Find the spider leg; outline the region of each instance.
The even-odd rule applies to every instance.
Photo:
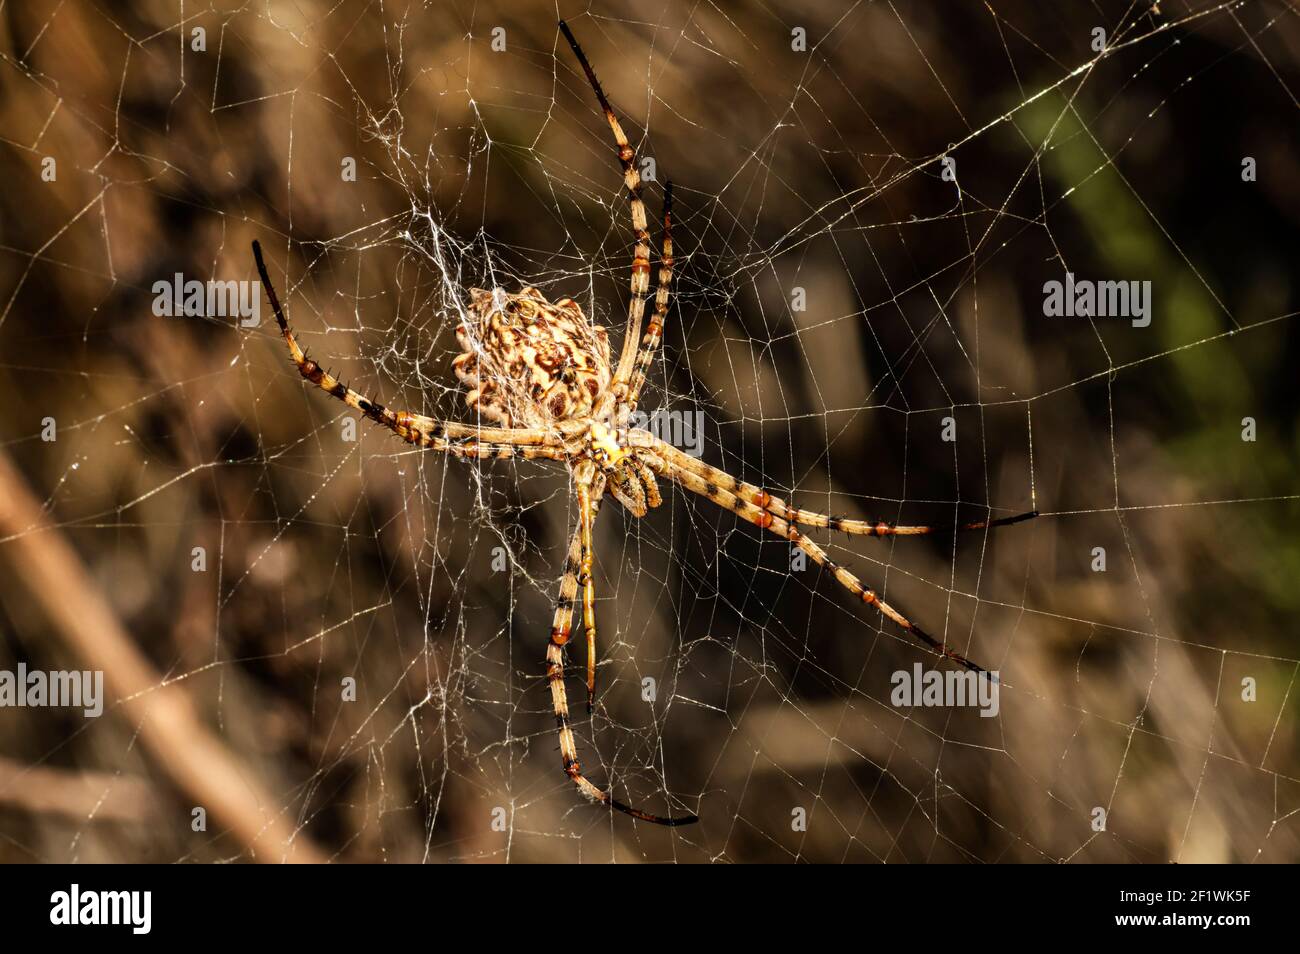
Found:
[[[675,464],[665,461],[661,473],[687,489],[736,514],[751,523],[790,541],[817,563],[830,571],[838,583],[940,655],[971,671],[979,673],[996,682],[997,677],[921,629],[883,599],[848,569],[835,563],[817,543],[805,536],[790,522],[738,496],[727,489]]]
[[[362,412],[367,417],[391,430],[402,439],[416,446],[472,457],[527,456],[561,459],[564,455],[555,456],[550,452],[561,450],[556,437],[542,429],[487,428],[442,421],[414,413],[389,409],[346,386],[307,355],[299,345],[287,322],[265,264],[259,242],[255,240],[252,247],[257,269],[292,359],[303,377],[334,397]],[[499,453],[502,446],[530,447],[539,452],[513,455]],[[456,443],[456,439],[469,439],[469,445]],[[469,446],[467,453],[457,449]]]
[[[635,409],[649,369],[661,344],[664,324],[668,311],[674,261],[671,225],[672,185],[670,180],[665,183],[663,206],[663,236],[654,312],[648,324],[624,403],[629,414]]]
[[[564,678],[564,648],[570,639],[574,607],[583,562],[584,536],[590,539],[590,522],[598,508],[604,489],[604,477],[597,476],[588,485],[589,517],[574,530],[567,555],[565,568],[556,602],[551,631],[546,653],[547,674],[558,731],[564,773],[584,796],[595,803],[607,805],[634,818],[660,825],[672,827],[687,825],[699,821],[697,816],[662,817],[623,804],[588,780],[583,773],[577,755],[576,739],[572,730]],[[590,675],[592,662],[590,657],[588,669]]]
[[[596,96],[613,134],[624,173],[624,182],[630,197],[631,218],[636,240],[633,256],[627,326],[619,360],[612,383],[596,412],[598,418],[608,411],[611,401],[621,398],[626,390],[640,338],[640,332],[649,285],[650,263],[649,235],[640,175],[635,163],[635,152],[615,114],[591,65],[565,21],[560,20],[559,27],[579,62]]]
[[[593,574],[594,550],[592,539],[592,530],[594,519],[594,509],[590,485],[584,482],[578,485],[580,555],[579,582],[583,590],[583,623],[587,646],[587,711],[590,716],[594,710],[596,663],[597,655],[597,633],[595,611],[595,594]]]
[[[441,451],[462,459],[488,460],[492,459],[499,460],[517,458],[532,460],[542,459],[559,461],[568,459],[568,452],[558,446],[485,443],[474,440],[454,442],[443,439],[434,439],[420,446]]]
[[[848,534],[881,537],[934,535],[994,528],[1023,522],[1038,517],[1038,511],[1029,511],[1012,516],[948,526],[900,525],[880,521],[862,520],[838,517],[793,507],[755,485],[736,479],[726,472],[688,455],[669,444],[647,433],[648,442],[659,455],[673,466],[691,473],[734,494],[747,502],[789,523],[806,527],[823,528]],[[646,441],[638,432],[633,431],[639,443]]]

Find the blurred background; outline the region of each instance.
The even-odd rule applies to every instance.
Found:
[[[107,688],[102,718],[62,709],[0,708],[0,861],[648,861],[1293,862],[1299,859],[1300,490],[1296,375],[1299,31],[1292,7],[1277,2],[685,3],[50,3],[5,4],[0,21],[0,573],[0,669],[103,669]],[[580,754],[591,779],[647,811],[700,814],[697,827],[661,830],[583,803],[562,773],[542,662],[573,512],[564,473],[551,464],[447,462],[363,423],[348,441],[345,406],[300,383],[264,304],[258,328],[221,315],[157,317],[156,281],[256,280],[248,244],[259,238],[302,343],[355,387],[390,405],[469,420],[450,368],[467,288],[534,284],[552,299],[571,295],[620,343],[632,238],[609,132],[555,24],[565,16],[654,174],[645,191],[653,224],[666,178],[674,180],[678,294],[644,403],[701,422],[704,459],[800,503],[842,515],[938,525],[1038,509],[1039,519],[993,532],[897,541],[812,535],[920,625],[1002,675],[999,716],[891,705],[891,674],[935,659],[816,569],[793,567],[790,546],[681,491],[640,522],[607,501],[597,529],[601,661],[595,717],[581,713],[581,650],[569,658]],[[1152,324],[1043,317],[1043,283],[1075,277],[1152,282]]]

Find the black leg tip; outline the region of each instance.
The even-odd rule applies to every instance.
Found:
[[[680,827],[699,823],[699,817],[695,815],[688,815],[669,817],[660,816],[632,808],[616,800],[611,799],[608,804],[613,808],[638,820],[665,827]]]

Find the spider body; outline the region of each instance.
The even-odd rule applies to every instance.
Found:
[[[549,428],[561,422],[582,421],[589,426],[568,444],[575,477],[579,463],[590,460],[604,477],[608,491],[638,519],[663,501],[653,471],[640,451],[619,440],[617,431],[594,416],[600,399],[609,391],[613,376],[607,330],[590,322],[576,302],[566,297],[552,304],[537,288],[529,287],[514,295],[501,290],[471,289],[467,309],[470,321],[458,327],[456,337],[463,351],[453,361],[453,370],[466,389],[465,400],[469,409],[504,427]]]
[[[467,388],[466,402],[471,411],[507,428],[546,428],[558,422],[590,417],[598,399],[611,385],[609,333],[589,320],[575,301],[566,297],[552,304],[537,288],[528,287],[516,294],[472,288],[467,309],[469,320],[457,328],[456,337],[463,351],[453,362],[454,373]]]
[[[641,820],[669,826],[697,822],[696,815],[659,816],[622,804],[586,778],[579,763],[565,684],[564,654],[571,636],[581,587],[581,621],[587,648],[586,680],[588,712],[593,712],[597,653],[593,527],[602,498],[608,493],[639,519],[662,502],[657,478],[706,499],[759,528],[789,541],[830,573],[838,584],[943,658],[993,679],[997,677],[921,629],[798,528],[815,527],[856,535],[882,537],[984,529],[1016,523],[1038,515],[1036,511],[940,528],[836,517],[796,508],[770,493],[691,456],[644,430],[627,427],[661,342],[673,274],[671,181],[664,187],[663,237],[653,314],[641,332],[651,272],[649,233],[635,154],[590,65],[564,21],[559,26],[583,70],[612,131],[628,197],[634,238],[627,320],[618,362],[612,362],[607,331],[593,323],[571,298],[551,302],[534,287],[517,293],[471,289],[466,321],[456,330],[461,352],[451,364],[466,389],[465,402],[481,421],[470,425],[389,408],[349,388],[305,354],[289,326],[272,285],[258,242],[252,243],[256,265],[289,352],[302,377],[415,446],[470,459],[541,459],[565,463],[572,478],[578,519],[571,536],[546,650],[546,681],[550,691],[564,773],[585,797]]]

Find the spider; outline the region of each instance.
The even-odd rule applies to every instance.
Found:
[[[875,537],[932,534],[941,528],[841,518],[804,510],[681,451],[646,430],[630,426],[649,369],[659,350],[668,313],[674,262],[671,229],[672,183],[666,182],[663,195],[662,244],[653,313],[642,331],[651,273],[650,237],[636,156],[588,60],[565,21],[558,25],[584,72],[613,135],[627,193],[635,238],[626,329],[617,363],[613,365],[607,330],[594,324],[571,298],[550,302],[536,287],[518,291],[470,289],[466,321],[456,331],[463,352],[452,361],[469,409],[494,426],[459,423],[391,409],[347,387],[303,352],[290,328],[268,274],[258,241],[252,244],[256,267],[293,361],[302,377],[413,445],[467,459],[543,459],[567,464],[578,509],[555,607],[545,660],[564,773],[584,797],[640,820],[670,827],[697,822],[697,815],[659,816],[621,803],[585,777],[578,759],[565,684],[565,648],[570,641],[579,587],[587,653],[586,682],[588,714],[594,707],[597,642],[595,603],[593,525],[606,492],[638,519],[663,502],[657,479],[667,480],[794,544],[831,573],[839,584],[939,655],[988,678],[996,677],[921,629],[798,529],[807,527]],[[1037,512],[959,525],[956,530],[974,530],[1009,525],[1037,516]]]

